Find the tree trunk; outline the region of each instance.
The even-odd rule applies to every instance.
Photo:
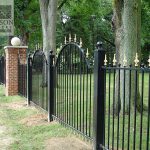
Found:
[[[141,1],[139,0],[114,0],[114,10],[113,23],[115,30],[115,35],[116,53],[117,59],[119,64],[123,65],[122,60],[123,62],[124,56],[125,56],[127,60],[127,66],[131,65],[131,63],[134,67],[134,61],[136,53],[138,53],[140,57],[141,49],[141,37],[140,33],[141,27]],[[124,81],[124,73],[122,70],[120,73],[120,96],[118,101],[118,81],[119,83],[118,77],[118,73],[116,73],[116,87],[115,89],[116,93],[115,98],[116,96],[116,113],[117,111],[118,105],[120,105],[122,110],[123,110],[123,99],[125,99],[125,111],[128,112],[129,106],[129,71],[126,71],[125,76],[125,84]],[[135,92],[135,82],[134,75],[132,72],[131,83],[131,87],[132,91],[131,92],[131,100],[134,104]],[[138,93],[138,98],[136,99],[138,102],[139,97],[140,97]],[[125,85],[125,93],[123,92],[124,90],[124,83]]]
[[[46,55],[47,58],[48,54],[48,53],[51,49],[55,55],[56,47],[56,25],[57,9],[57,0],[39,0],[40,6],[41,17],[42,23],[43,40],[43,49]]]

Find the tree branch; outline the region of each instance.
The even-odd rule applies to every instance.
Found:
[[[57,9],[60,10],[67,1],[68,0],[63,0],[60,5],[59,5]]]

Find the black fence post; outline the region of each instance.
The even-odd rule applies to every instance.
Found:
[[[32,59],[29,53],[28,57],[27,68],[27,104],[30,105],[30,101],[32,100]]]
[[[104,66],[104,62],[105,52],[102,47],[102,42],[98,42],[97,45],[97,50],[95,50],[94,57],[94,104],[93,121],[93,134],[94,146],[94,150],[103,150],[104,144],[105,125],[105,101],[105,92],[104,88],[105,80],[105,76],[104,69],[101,67]]]
[[[53,61],[54,63],[54,58],[55,56],[53,55],[53,51],[50,51],[50,54],[48,58],[48,122],[49,122],[53,121],[53,117],[52,116],[54,113],[54,66]]]

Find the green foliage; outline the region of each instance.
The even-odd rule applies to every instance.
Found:
[[[112,5],[112,3],[108,0],[92,0],[94,1],[88,0],[78,0],[74,1],[67,1],[67,2],[61,10],[60,14],[59,15],[59,21],[57,25],[57,43],[60,43],[56,46],[60,47],[59,46],[61,42],[62,44],[64,40],[64,36],[69,35],[70,32],[72,35],[77,34],[78,40],[79,41],[80,36],[83,40],[83,47],[85,48],[89,47],[90,51],[93,51],[93,44],[96,45],[96,41],[101,40],[97,37],[103,37],[108,38],[109,36],[110,41],[113,41],[113,34],[111,28]],[[62,12],[68,15],[70,18],[66,24],[61,23],[61,19]]]
[[[3,55],[4,55],[4,46],[7,46],[8,42],[8,37],[4,36],[0,37],[0,56]]]
[[[142,0],[142,10],[141,14],[142,18],[141,16],[142,28],[142,37],[141,41],[142,45],[142,59],[144,63],[147,63],[148,56],[150,53],[149,54],[150,44],[150,4],[149,0]]]
[[[23,40],[23,41],[29,45],[31,44],[35,44],[34,41],[41,41],[42,39],[41,33],[42,31],[41,24],[40,11],[39,4],[38,0],[24,0],[26,1],[19,0],[15,0],[15,30],[16,34],[20,36]]]

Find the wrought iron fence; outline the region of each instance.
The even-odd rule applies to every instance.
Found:
[[[55,95],[54,104],[54,112],[53,117],[57,119],[63,123],[75,129],[76,130],[89,138],[93,138],[92,137],[93,120],[92,122],[93,115],[93,81],[93,77],[92,72],[93,74],[93,69],[90,64],[89,60],[86,58],[86,54],[82,48],[78,45],[74,43],[69,43],[63,47],[58,56],[55,67],[56,69]]]
[[[33,58],[29,58],[29,69],[28,67],[29,71],[29,84],[30,88],[29,86],[31,97],[31,101],[38,105],[42,108],[46,110],[48,109],[48,100],[47,93],[48,95],[47,84],[48,86],[47,79],[47,71],[48,71],[47,67],[47,63],[45,55],[43,51],[39,49],[38,51],[37,49],[33,55]]]
[[[43,51],[38,50],[34,53],[33,58],[29,57],[28,62],[28,100],[33,102],[48,111],[48,117],[49,121],[53,121],[55,119],[78,132],[89,139],[93,140],[93,145],[95,150],[101,150],[105,149],[110,150],[119,150],[132,149],[149,150],[150,146],[150,140],[149,136],[150,130],[150,68],[145,66],[138,67],[139,61],[137,55],[135,61],[135,66],[126,66],[126,59],[123,60],[123,65],[117,65],[115,56],[113,60],[113,65],[107,65],[112,59],[105,55],[106,53],[103,49],[101,43],[98,43],[94,58],[94,67],[88,57],[88,52],[81,48],[82,44],[78,45],[75,43],[70,42],[62,48],[57,58],[54,56],[52,51],[51,51],[47,61]],[[149,60],[149,67],[150,65],[150,58]]]
[[[150,142],[149,136],[150,124],[150,94],[149,96],[150,90],[150,68],[145,67],[143,66],[139,67],[129,66],[131,67],[117,65],[115,66],[107,66],[103,67],[105,74],[106,82],[105,86],[106,90],[105,97],[105,146],[109,149],[120,149],[124,150],[125,149],[144,150],[148,150]],[[106,72],[107,69],[107,74]]]
[[[127,150],[125,149],[131,150],[131,149],[135,150],[139,149],[140,150],[149,150],[150,146],[150,140],[149,136],[150,126],[150,68],[143,65],[139,66],[138,56],[136,53],[135,61],[134,65],[127,66],[127,61],[124,57],[123,64],[117,64],[117,60],[114,54],[113,65],[108,64],[107,57],[104,52],[100,45],[96,53],[95,60],[95,81],[94,83],[96,87],[94,103],[95,113],[94,113],[97,120],[94,121],[94,125],[95,130],[94,135],[95,146],[100,147],[97,149],[120,150]],[[97,111],[99,118],[96,114]],[[101,58],[103,60],[97,60]],[[150,58],[148,62],[150,63]]]
[[[5,57],[3,56],[1,57],[0,58],[0,84],[5,84]]]

